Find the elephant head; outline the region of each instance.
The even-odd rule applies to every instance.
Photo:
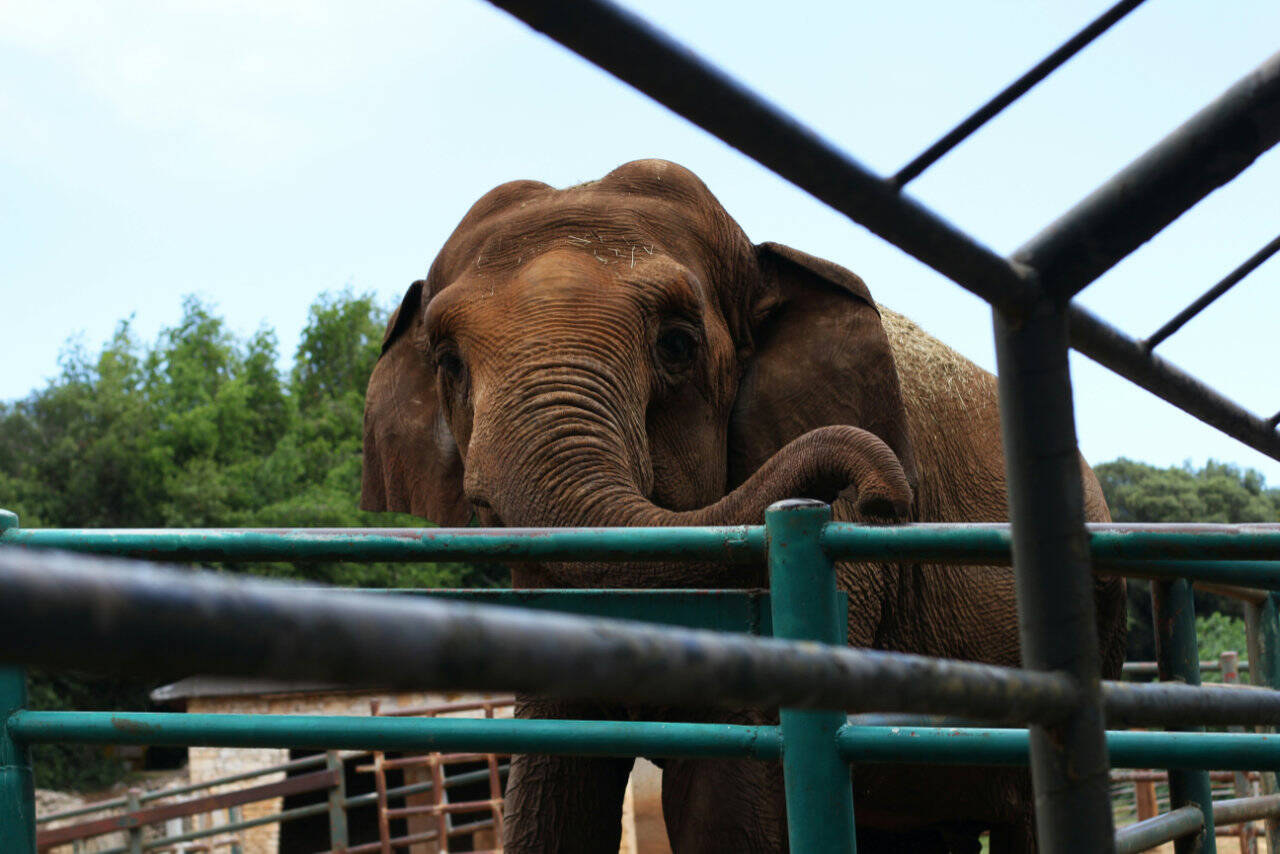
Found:
[[[915,465],[893,356],[876,306],[862,280],[844,268],[776,243],[753,244],[696,175],[670,162],[647,160],[623,165],[600,180],[561,190],[531,180],[503,184],[481,198],[458,225],[422,281],[413,282],[390,321],[366,397],[362,507],[408,512],[447,526],[465,523],[476,510],[484,523],[517,526],[628,526],[758,524],[767,505],[784,497],[844,498],[842,517],[872,520],[910,518]],[[569,586],[653,586],[663,579],[620,578],[603,570],[544,581]]]

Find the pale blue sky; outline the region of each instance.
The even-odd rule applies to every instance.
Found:
[[[755,240],[778,240],[840,262],[864,276],[875,295],[988,368],[993,365],[989,310],[973,297],[727,147],[481,1],[451,0],[376,3],[122,0],[118,2],[0,0],[0,380],[0,400],[22,396],[56,373],[58,351],[71,334],[95,348],[130,314],[144,340],[178,317],[181,297],[192,291],[213,302],[239,333],[270,323],[289,355],[315,295],[349,285],[391,300],[420,275],[469,203],[497,182],[524,177],[565,185],[599,176],[620,163],[649,155],[675,160],[697,171]],[[1108,5],[1094,0],[855,3],[654,1],[629,4],[884,174],[894,170]],[[912,185],[910,192],[997,251],[1010,251],[1280,47],[1280,4],[1272,0],[1152,0]],[[1280,155],[1272,152],[1086,291],[1082,302],[1134,335],[1146,334],[1280,231]],[[1093,463],[1125,455],[1164,465],[1213,457],[1257,468],[1280,485],[1280,467],[1077,356],[1073,363],[1081,447]],[[1274,365],[1280,260],[1274,259],[1161,348],[1162,353],[1265,416],[1280,408]]]

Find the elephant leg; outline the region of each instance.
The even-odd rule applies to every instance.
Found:
[[[512,758],[505,797],[502,846],[507,854],[615,854],[619,850],[624,793],[634,759],[538,755],[517,755]],[[518,718],[588,720],[620,719],[622,709],[591,703],[574,703],[518,695],[515,712]]]
[[[778,854],[787,850],[781,763],[750,760],[707,759],[668,759],[663,765],[662,803],[671,849],[676,854]]]
[[[616,854],[620,846],[622,810],[625,790],[633,759],[521,755],[513,757],[506,793],[504,819],[504,851],[510,854]]]
[[[1033,820],[1029,819],[1025,821],[1010,824],[996,825],[992,827],[989,839],[989,851],[993,854],[1034,854],[1037,850],[1037,845]]]

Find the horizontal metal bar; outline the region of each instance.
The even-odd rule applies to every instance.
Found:
[[[471,783],[487,781],[490,773],[488,768],[459,773],[445,778],[446,787],[466,785]],[[385,794],[387,799],[404,797],[431,791],[434,787],[433,781],[419,783],[388,789]],[[376,804],[379,794],[376,791],[349,797],[344,801],[344,808],[351,809]],[[498,766],[500,775],[505,776],[509,771],[509,764],[503,763]]]
[[[57,821],[103,812],[127,806],[128,801],[125,797],[101,801],[67,811],[36,816],[36,824],[43,824],[48,822]]]
[[[1190,320],[1280,250],[1280,234],[1213,286],[1142,342],[1144,348],[1149,352],[1177,331]]]
[[[1214,802],[1213,809],[1215,824],[1221,825],[1242,823],[1276,816],[1280,816],[1280,795],[1273,794],[1260,796],[1238,798]]]
[[[259,817],[209,827],[177,835],[148,839],[144,837],[143,850],[152,850],[175,844],[236,832],[267,824],[282,823],[293,820],[326,813],[329,809],[328,803],[320,803],[290,809]]]
[[[1125,676],[1145,676],[1154,677],[1158,676],[1157,663],[1153,661],[1139,661],[1135,662],[1125,662],[1122,666],[1122,671]],[[1201,672],[1219,672],[1221,668],[1221,662],[1217,660],[1201,660],[1200,665]],[[1246,673],[1249,669],[1249,661],[1240,661],[1237,666],[1239,671]]]
[[[1170,812],[1124,827],[1117,831],[1115,839],[1115,854],[1137,854],[1179,838],[1202,831],[1204,826],[1204,815],[1199,808],[1192,806],[1184,806]]]
[[[841,729],[836,739],[842,755],[848,762],[1010,766],[1028,765],[1028,730],[966,727],[870,727],[850,725]],[[1105,735],[1112,768],[1177,768],[1223,770],[1280,770],[1280,734],[1164,732],[1110,730]]]
[[[121,814],[108,816],[82,823],[43,830],[37,835],[37,846],[42,849],[79,839],[89,838],[127,829],[142,827],[175,818],[180,818],[279,797],[331,788],[339,778],[337,769],[311,772],[307,774],[285,778],[278,782],[228,791],[203,797],[154,806]]]
[[[1117,374],[1131,381],[1192,416],[1267,456],[1280,460],[1280,435],[1276,431],[1277,422],[1268,422],[1156,354],[1150,353],[1138,342],[1075,302],[1068,309],[1072,347]]]
[[[1231,180],[1280,139],[1280,53],[1275,54],[1017,250],[1012,258],[1036,271],[1040,285],[1050,295],[1066,301],[1212,191]]]
[[[1251,574],[1235,574],[1213,569],[1227,559],[1273,560],[1280,556],[1280,524],[1270,523],[1239,525],[1213,524],[1153,524],[1125,525],[1096,523],[1088,525],[1090,550],[1095,561],[1177,561],[1178,577],[1208,576],[1204,580],[1243,581],[1265,587],[1270,564]],[[1011,539],[1009,523],[955,524],[915,524],[896,526],[863,526],[850,523],[828,523],[821,538],[825,552],[834,559],[1009,564]],[[1117,568],[1127,572],[1137,565],[1117,564]],[[1152,572],[1158,572],[1160,564],[1150,564]],[[1189,562],[1191,558],[1203,558],[1203,563]]]
[[[218,529],[11,529],[0,531],[0,544],[67,550],[115,556],[176,561],[365,561],[402,562],[457,560],[535,561],[571,558],[601,562],[633,562],[650,560],[703,559],[729,563],[753,563],[762,560],[765,549],[763,526],[710,527],[573,529],[466,528]]]
[[[762,558],[766,547],[763,525],[695,528],[465,529],[422,528],[418,529],[11,529],[0,534],[0,544],[159,560],[386,560],[394,553],[404,560],[467,560],[482,556],[512,560],[630,560],[696,558],[745,563]],[[1280,523],[1218,524],[1202,523],[1144,524],[1093,523],[1088,526],[1094,560],[1174,561],[1166,565],[1179,577],[1185,572],[1208,581],[1260,583],[1259,576],[1214,574],[1210,565],[1187,562],[1197,557],[1222,567],[1228,559],[1273,560],[1272,572],[1280,569]],[[824,550],[835,559],[896,560],[1009,564],[1011,543],[1009,523],[870,525],[835,522],[826,525],[822,539]],[[693,613],[707,607],[722,609],[744,623],[765,619],[769,609],[766,591],[563,590],[521,591],[451,590],[430,593],[466,601],[482,601],[573,613],[606,615],[614,598],[657,613],[668,609]],[[700,618],[691,616],[678,624],[695,625]],[[368,592],[422,593],[416,590]]]
[[[1009,723],[1056,719],[1078,701],[1079,691],[1071,677],[911,655],[593,619],[416,597],[356,594],[231,575],[163,569],[144,563],[23,549],[0,549],[0,660],[28,665],[128,672],[136,677],[185,671],[212,674],[321,680],[387,688],[513,690],[556,696],[663,704],[760,704],[805,708],[942,713]]]
[[[1165,580],[1188,578],[1199,589],[1252,602],[1264,601],[1268,590],[1280,589],[1280,561],[1270,560],[1166,560],[1153,561],[1133,560],[1099,560],[1094,563],[1095,571],[1104,574],[1121,575],[1125,577]]]
[[[1189,726],[1196,725],[1219,726],[1280,726],[1280,691],[1260,687],[1208,685],[1194,686],[1173,682],[1157,683],[1103,682],[1103,704],[1108,724],[1119,726]]]
[[[890,183],[900,188],[915,178],[965,139],[1023,95],[1142,3],[1144,0],[1122,0],[1094,20],[969,116],[958,125],[910,162],[889,179]]]
[[[345,716],[23,711],[10,718],[9,729],[15,738],[31,743],[78,743],[232,747],[278,747],[320,749],[359,748],[388,751],[469,751],[505,754],[519,753],[618,756],[779,758],[782,744],[776,727],[693,723],[451,718],[388,718],[368,716]]]
[[[261,768],[242,773],[168,789],[158,789],[145,792],[140,796],[140,802],[144,803],[177,796],[230,783],[251,779],[269,774],[325,765],[325,757],[321,754]],[[110,800],[98,802],[72,810],[38,816],[36,822],[41,824],[109,810],[127,805],[127,799],[122,797]]]
[[[879,177],[825,139],[636,15],[605,0],[565,0],[553,4],[534,0],[492,0],[498,6],[637,89],[992,304],[1016,315],[1031,303],[1038,292],[1020,270],[913,199],[899,194],[895,185]]]
[[[474,590],[439,589],[402,592],[430,595],[434,598],[481,604],[512,606],[542,611],[636,621],[714,631],[735,632],[764,636],[772,636],[772,620],[769,593],[764,590],[564,590],[552,589],[530,590]],[[381,714],[403,714],[403,710],[391,709]]]

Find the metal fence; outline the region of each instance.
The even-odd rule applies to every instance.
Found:
[[[1215,188],[1233,178],[1280,138],[1280,53],[1270,59],[1005,259],[901,192],[930,164],[1138,4],[1122,1],[893,177],[881,178],[635,15],[601,0],[497,0],[499,6],[692,121],[992,304],[1012,526],[865,528],[830,523],[827,508],[801,502],[773,508],[763,528],[598,531],[182,532],[7,531],[0,542],[169,559],[644,559],[769,560],[772,640],[741,635],[760,626],[759,598],[725,591],[718,606],[694,607],[687,593],[495,595],[498,602],[640,617],[694,627],[646,627],[471,603],[314,591],[13,549],[0,550],[0,652],[9,663],[157,671],[165,668],[433,687],[495,688],[628,701],[780,705],[779,727],[548,721],[465,721],[145,715],[24,711],[21,676],[8,670],[0,687],[0,838],[5,852],[31,850],[34,827],[24,744],[48,741],[223,744],[783,758],[791,848],[798,853],[854,850],[849,761],[1030,764],[1036,794],[1041,852],[1133,850],[1180,834],[1179,851],[1213,850],[1213,824],[1275,812],[1272,800],[1211,805],[1206,769],[1274,769],[1280,756],[1276,737],[1252,733],[1104,732],[1104,726],[1268,726],[1280,721],[1280,692],[1200,688],[1191,603],[1191,581],[1244,586],[1257,629],[1250,659],[1261,684],[1277,685],[1276,587],[1280,576],[1280,530],[1276,526],[1161,530],[1085,528],[1067,354],[1071,347],[1242,442],[1280,460],[1279,415],[1260,418],[1153,353],[1155,346],[1279,247],[1274,240],[1147,340],[1132,339],[1070,301],[1074,295]],[[1012,561],[1016,573],[1024,670],[845,648],[832,560]],[[1092,570],[1152,577],[1163,679],[1186,684],[1134,685],[1101,682],[1091,592]],[[1115,835],[1108,795],[1108,765],[1169,768],[1173,812]],[[851,727],[845,711],[924,712],[1028,728],[1003,730]]]

